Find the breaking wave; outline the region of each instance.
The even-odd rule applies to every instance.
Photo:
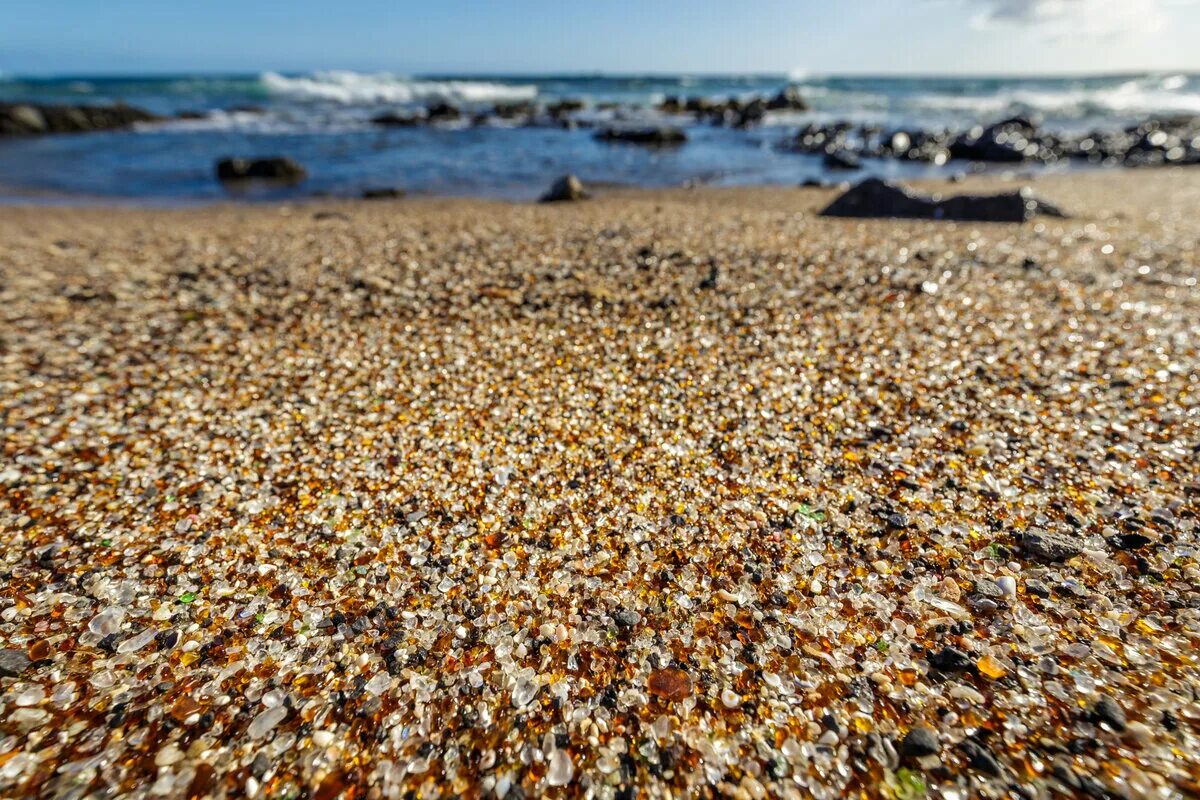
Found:
[[[326,71],[300,76],[288,76],[275,72],[264,72],[259,79],[269,93],[300,101],[315,101],[357,105],[382,103],[405,104],[437,102],[477,104],[531,100],[537,96],[537,86],[530,84],[511,84],[491,82],[454,80],[448,81],[413,80],[386,73],[367,74],[350,71]]]

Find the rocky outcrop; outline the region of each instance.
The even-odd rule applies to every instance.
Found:
[[[371,120],[372,124],[388,127],[412,127],[420,125],[424,120],[420,117],[414,114],[406,114],[395,112],[387,112],[374,116]]]
[[[136,123],[159,121],[163,118],[141,109],[121,104],[106,106],[20,104],[1,103],[0,108],[0,136],[24,136],[66,133],[78,133],[131,128]]]
[[[448,103],[434,103],[426,109],[427,119],[431,122],[440,122],[455,121],[461,118],[462,114],[459,108]]]
[[[583,184],[574,174],[567,174],[557,179],[541,197],[540,202],[545,203],[578,201],[586,198],[587,194]]]
[[[799,131],[784,147],[797,152],[820,155],[835,151],[849,152],[860,158],[886,158],[942,165],[952,160],[989,164],[1045,164],[1075,162],[1103,165],[1143,166],[1200,164],[1200,117],[1151,119],[1125,129],[1066,135],[1042,130],[1034,120],[1017,117],[963,131],[931,130],[884,130],[877,126],[841,122],[821,125],[809,124]]]
[[[601,141],[625,143],[656,147],[676,146],[684,144],[687,140],[686,132],[678,128],[667,126],[652,126],[650,127],[611,127],[603,129],[596,134],[596,138]]]
[[[809,106],[796,86],[788,86],[766,101],[766,109],[772,111],[809,111]]]
[[[217,162],[215,170],[217,179],[223,183],[241,183],[251,181],[262,181],[288,185],[299,183],[307,177],[307,172],[301,165],[290,159],[282,157],[270,157],[253,159],[237,158],[224,158]]]
[[[864,181],[847,191],[821,212],[822,216],[864,218],[902,218],[988,222],[1023,222],[1039,215],[1062,217],[1067,216],[1056,207],[1035,198],[1029,190],[984,196],[962,195],[945,198],[921,196],[895,185],[873,178]]]

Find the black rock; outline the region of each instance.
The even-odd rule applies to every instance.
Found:
[[[928,727],[915,727],[908,732],[899,745],[898,752],[902,757],[917,758],[937,754],[941,750],[937,733]]]
[[[1122,533],[1111,536],[1107,540],[1114,549],[1125,551],[1134,551],[1142,548],[1154,541],[1143,534],[1135,533]]]
[[[596,134],[596,138],[601,141],[628,143],[646,146],[660,147],[681,145],[687,141],[687,136],[685,132],[678,128],[666,126],[629,128],[611,127],[603,129]]]
[[[432,122],[445,121],[452,121],[460,119],[462,115],[460,109],[453,105],[443,102],[432,104],[426,109],[427,115],[427,119]]]
[[[1094,721],[1105,723],[1114,731],[1121,732],[1125,730],[1127,725],[1127,718],[1124,710],[1112,697],[1104,695],[1091,707],[1090,716]]]
[[[366,200],[387,199],[396,199],[404,197],[406,193],[404,189],[397,187],[380,187],[378,188],[368,188],[362,191],[361,198]]]
[[[1058,562],[1067,560],[1080,554],[1083,548],[1077,539],[1066,535],[1047,531],[1028,531],[1024,536],[1022,542],[1023,550],[1030,558],[1044,562]]]
[[[1003,768],[992,753],[983,745],[971,740],[964,740],[959,748],[972,769],[997,778],[1003,774]]]
[[[1034,198],[1028,190],[988,196],[963,195],[946,198],[920,196],[900,187],[872,177],[859,183],[833,202],[822,212],[822,216],[862,218],[905,218],[989,222],[1024,222],[1039,214],[1061,217],[1065,215],[1055,207]]]
[[[823,162],[826,169],[835,170],[845,170],[850,171],[862,169],[862,164],[858,157],[853,153],[845,150],[836,150],[825,154]]]
[[[286,184],[295,184],[303,180],[308,175],[303,167],[290,159],[282,157],[271,157],[255,159],[231,158],[220,159],[216,166],[216,177],[222,182],[238,182],[254,180],[268,181]]]
[[[555,118],[560,118],[568,114],[582,110],[586,106],[581,100],[567,98],[547,106],[546,110],[549,115]]]
[[[392,112],[387,112],[374,117],[370,120],[374,124],[389,127],[413,127],[421,124],[423,121],[421,117],[414,115],[409,115]]]
[[[557,179],[541,197],[539,201],[545,203],[556,202],[570,202],[585,199],[587,195],[583,184],[574,174],[567,174]]]
[[[765,108],[772,111],[779,110],[806,111],[810,108],[798,89],[794,86],[789,86],[765,102]]]
[[[159,121],[163,118],[138,108],[118,103],[110,106],[99,106],[47,105],[16,103],[0,103],[0,136],[20,136],[127,129],[137,123]]]
[[[530,116],[535,113],[535,108],[533,104],[527,101],[519,101],[511,103],[498,103],[493,108],[494,115],[502,119],[510,119]]]
[[[995,163],[1016,163],[1037,157],[1041,151],[1041,144],[1037,139],[1037,129],[1033,122],[1023,117],[1015,117],[995,124],[985,129],[976,129],[964,134],[949,145],[950,158]]]
[[[0,677],[6,677],[15,678],[20,676],[32,663],[30,659],[24,651],[16,649],[4,649],[0,651]]]
[[[968,670],[974,667],[974,660],[964,652],[953,647],[948,646],[929,657],[930,665],[940,672],[959,672]]]

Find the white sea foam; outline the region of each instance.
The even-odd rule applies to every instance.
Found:
[[[508,84],[478,81],[439,81],[413,80],[386,73],[367,74],[348,71],[329,71],[300,76],[287,76],[274,72],[263,73],[259,79],[270,93],[304,101],[321,101],[348,104],[369,104],[386,103],[401,104],[439,102],[475,104],[532,100],[537,94],[537,86],[525,84]]]
[[[1134,114],[1200,113],[1200,92],[1195,89],[1188,90],[1189,79],[1181,74],[1168,76],[1131,79],[1112,86],[1071,86],[1054,89],[1014,88],[986,94],[923,94],[912,97],[911,106],[917,109],[987,115],[1026,110],[1067,118],[1107,113]]]

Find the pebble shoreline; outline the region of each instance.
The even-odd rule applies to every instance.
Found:
[[[168,210],[9,208],[0,218],[0,390],[3,432],[0,499],[0,795],[39,797],[785,797],[1182,797],[1200,792],[1200,565],[1197,561],[1200,173],[1170,170],[1039,178],[1037,188],[1074,216],[1016,225],[818,219],[831,192],[784,188],[609,193],[584,202],[543,206],[432,199]],[[1012,188],[1004,181],[969,178],[965,189]]]

